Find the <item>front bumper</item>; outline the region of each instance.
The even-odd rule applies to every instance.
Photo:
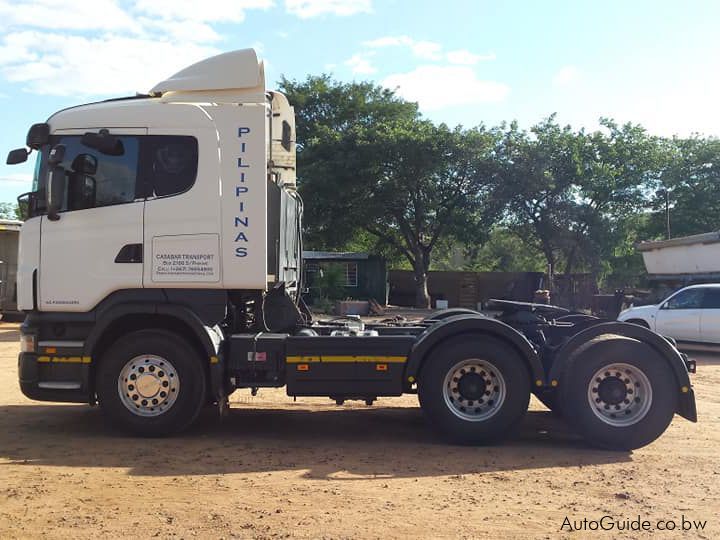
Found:
[[[89,357],[78,356],[42,354],[21,352],[18,359],[18,370],[19,382],[22,393],[27,397],[34,400],[45,401],[86,403],[91,402],[89,386],[91,361]]]

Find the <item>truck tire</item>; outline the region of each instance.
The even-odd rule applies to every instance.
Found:
[[[521,355],[510,345],[494,337],[469,337],[454,340],[436,347],[425,362],[419,375],[418,390],[421,407],[433,426],[452,442],[462,444],[478,444],[494,442],[508,435],[523,417],[527,410],[530,396],[530,374]]]
[[[560,395],[564,419],[592,445],[613,450],[633,450],[649,444],[661,435],[669,425],[677,408],[677,395],[679,391],[674,376],[667,362],[649,345],[634,339],[621,336],[601,336],[580,347],[571,357],[561,382]]]
[[[196,418],[205,402],[206,377],[201,358],[191,345],[177,335],[163,330],[142,330],[124,336],[108,348],[100,360],[96,384],[99,403],[103,411],[114,423],[127,430],[142,436],[163,436],[179,432],[188,427]]]

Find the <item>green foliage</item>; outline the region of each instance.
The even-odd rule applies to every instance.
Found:
[[[704,233],[720,229],[720,140],[713,138],[702,138],[695,136],[687,139],[663,140],[663,161],[658,181],[653,185],[649,200],[651,216],[644,231],[646,239],[660,239],[666,237],[667,225],[666,204],[669,204],[670,224],[672,237]]]
[[[545,271],[550,264],[555,272],[593,272],[607,288],[636,284],[645,267],[634,246],[638,241],[665,237],[668,204],[673,237],[720,229],[720,139],[698,137],[667,139],[651,136],[640,126],[601,119],[601,128],[592,133],[557,124],[554,114],[525,132],[515,123],[469,129],[434,124],[422,118],[416,104],[406,102],[391,91],[370,83],[342,83],[324,75],[300,81],[283,79],[280,86],[295,107],[297,117],[299,185],[306,202],[306,244],[314,248],[367,251],[384,255],[394,268],[411,268],[416,275],[418,305],[427,305],[426,277],[429,269],[470,270]]]
[[[0,219],[17,220],[21,219],[20,211],[18,205],[15,203],[0,203]]]
[[[313,282],[313,287],[317,289],[317,295],[319,299],[333,301],[344,299],[345,295],[345,273],[344,266],[340,264],[329,263],[323,265],[318,275]]]
[[[500,208],[494,195],[496,177],[491,156],[497,134],[480,127],[472,130],[436,125],[420,117],[416,105],[405,102],[390,91],[367,83],[339,83],[326,76],[309,78],[303,82],[283,80],[281,86],[297,110],[298,140],[302,146],[298,159],[300,189],[306,202],[308,244],[318,248],[337,248],[358,235],[370,235],[379,249],[404,257],[413,269],[418,287],[417,305],[428,307],[427,276],[433,250],[441,239],[455,238],[462,241],[482,234]]]

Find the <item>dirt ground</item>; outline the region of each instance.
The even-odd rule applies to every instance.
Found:
[[[18,326],[3,322],[0,326],[0,538],[194,538],[405,538],[554,538],[560,536],[588,537],[591,533],[562,533],[564,521],[644,519],[654,529],[675,523],[675,533],[655,531],[656,537],[720,538],[720,357],[699,356],[699,373],[694,377],[700,420],[697,425],[676,417],[666,434],[650,446],[628,454],[590,449],[535,400],[518,434],[499,446],[477,448],[448,446],[427,428],[414,396],[381,399],[372,408],[357,403],[338,407],[324,398],[293,401],[282,390],[261,392],[255,399],[246,392],[234,394],[230,415],[221,422],[210,409],[191,431],[177,438],[140,440],[110,429],[97,407],[30,402],[20,394],[17,381]],[[649,534],[614,530],[600,534],[607,538],[637,538]],[[681,531],[683,520],[706,521],[705,530]]]

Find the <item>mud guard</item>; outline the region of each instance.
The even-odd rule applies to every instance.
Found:
[[[101,319],[95,324],[84,343],[84,355],[92,355],[107,330],[121,318],[135,315],[156,316],[176,320],[189,330],[193,339],[203,350],[209,363],[208,375],[209,391],[214,400],[224,393],[224,373],[225,365],[222,357],[219,353],[222,340],[222,334],[218,327],[209,327],[203,323],[197,315],[188,307],[174,304],[140,303],[127,303],[114,306],[103,313]]]
[[[522,334],[503,322],[478,314],[463,313],[445,318],[427,328],[418,338],[411,350],[406,367],[403,382],[406,391],[411,391],[412,383],[416,380],[425,359],[433,348],[445,341],[463,335],[484,334],[498,338],[512,345],[525,360],[532,377],[532,386],[536,388],[545,385],[545,372],[538,356],[533,346]]]
[[[679,395],[677,414],[693,422],[697,422],[697,413],[694,394],[686,365],[680,353],[668,340],[646,328],[633,324],[618,322],[608,322],[592,326],[574,335],[555,353],[549,375],[550,380],[561,381],[563,370],[569,359],[578,347],[603,334],[613,334],[635,339],[650,346],[665,360],[675,376]]]

